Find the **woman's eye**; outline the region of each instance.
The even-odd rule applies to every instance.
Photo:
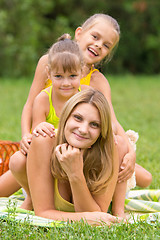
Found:
[[[78,115],[74,115],[74,118],[79,121],[83,120],[82,119],[82,117]]]
[[[95,128],[99,128],[100,126],[98,123],[94,122],[93,122],[89,125],[91,125],[91,127]]]

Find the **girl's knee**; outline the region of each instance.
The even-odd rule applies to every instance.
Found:
[[[24,155],[19,151],[15,152],[11,157],[9,163],[9,168],[12,172],[16,172],[24,168],[26,164],[26,156]]]

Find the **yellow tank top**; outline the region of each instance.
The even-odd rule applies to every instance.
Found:
[[[80,84],[83,85],[88,85],[89,87],[90,84],[91,76],[93,72],[98,71],[99,73],[99,70],[97,69],[92,69],[91,67],[91,70],[89,74],[85,77],[80,80]]]
[[[52,103],[52,87],[51,85],[49,93],[47,90],[43,89],[45,90],[41,90],[45,92],[46,92],[49,97],[49,101],[50,107],[49,113],[46,119],[46,122],[53,124],[56,129],[58,128],[59,119],[56,115],[56,113]]]
[[[47,88],[51,86],[52,84],[52,80],[51,79],[47,79],[47,81],[45,83],[45,88]]]
[[[54,193],[54,201],[56,210],[67,212],[75,212],[74,205],[71,203],[62,198],[58,190],[58,181],[59,180],[55,179],[55,183],[54,184],[55,188]]]

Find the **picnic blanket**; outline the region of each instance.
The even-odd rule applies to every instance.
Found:
[[[15,221],[19,221],[23,222],[27,221],[30,225],[42,227],[53,227],[56,225],[61,226],[65,224],[65,222],[61,221],[56,221],[49,219],[48,219],[41,217],[35,216],[34,211],[30,211],[22,209],[20,207],[24,199],[24,197],[22,192],[21,190],[9,197],[0,197],[0,219],[7,220],[7,219]]]
[[[156,221],[160,221],[160,190],[156,189],[158,190],[133,190],[129,192],[127,197],[125,201],[125,213],[131,218],[131,222],[140,220],[144,220],[150,223],[154,223]],[[4,219],[4,220],[8,218],[18,221],[25,222],[23,221],[28,221],[31,225],[43,227],[45,227],[64,226],[67,222],[60,221],[56,221],[36,216],[35,217],[34,211],[30,211],[24,210],[20,208],[19,207],[24,199],[24,198],[23,194],[21,189],[20,191],[19,191],[8,198],[6,197],[1,197],[0,200],[0,219]]]

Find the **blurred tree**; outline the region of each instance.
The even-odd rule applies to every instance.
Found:
[[[159,73],[160,51],[160,30],[159,26],[160,18],[159,13],[160,5],[160,1],[156,0],[148,1],[150,0],[98,0],[82,0],[77,2],[77,0],[60,0],[56,1],[50,0],[27,0],[23,1],[15,0],[0,0],[0,44],[1,48],[0,55],[0,76],[16,76],[33,75],[35,67],[39,58],[62,33],[67,32],[74,38],[74,30],[87,18],[91,15],[99,12],[106,13],[116,18],[120,25],[121,29],[121,37],[118,49],[110,63],[104,66],[103,71],[113,73],[122,73],[127,72],[152,74]]]
[[[27,75],[31,74],[34,70],[37,59],[37,54],[43,46],[43,39],[48,32],[48,30],[45,25],[45,20],[44,22],[43,16],[53,4],[50,0],[43,1],[37,0],[32,1],[32,0],[21,1],[17,0],[1,0],[0,5],[0,47],[1,45],[0,60],[1,64],[0,69],[0,75],[10,76],[14,76]]]

